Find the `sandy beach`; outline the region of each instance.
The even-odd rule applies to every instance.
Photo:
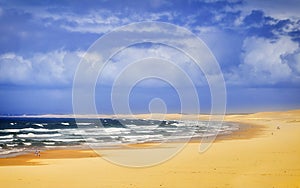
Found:
[[[73,187],[141,187],[206,187],[238,187],[249,188],[258,187],[295,188],[300,187],[300,109],[280,112],[266,112],[244,115],[225,115],[225,121],[237,122],[247,124],[248,128],[236,132],[229,136],[219,138],[205,153],[199,153],[199,142],[190,142],[178,155],[163,163],[155,166],[144,168],[132,168],[115,165],[103,159],[91,150],[51,150],[41,152],[41,157],[36,157],[33,153],[11,158],[0,159],[0,177],[1,187]],[[189,115],[190,119],[208,119],[209,115]],[[179,114],[168,114],[165,119],[178,119]],[[145,117],[141,114],[138,118]]]

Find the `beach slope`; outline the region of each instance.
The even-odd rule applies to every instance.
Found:
[[[199,143],[195,142],[190,143],[176,156],[164,163],[152,167],[144,168],[131,168],[118,166],[108,162],[91,151],[77,151],[59,150],[42,152],[40,158],[31,154],[14,158],[0,159],[0,177],[1,187],[70,187],[74,188],[79,187],[152,187],[198,187],[240,187],[247,188],[260,187],[293,188],[300,187],[300,110],[291,110],[293,111],[275,112],[267,112],[244,115],[227,115],[224,120],[243,123],[250,125],[250,128],[233,134],[225,139],[214,142],[210,148],[204,153],[199,153]],[[172,119],[176,116],[172,114]]]

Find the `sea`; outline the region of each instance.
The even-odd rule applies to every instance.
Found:
[[[239,129],[239,125],[235,123],[225,122],[219,122],[197,121],[188,121],[184,120],[180,121],[175,120],[171,121],[147,120],[143,119],[98,119],[52,118],[19,117],[0,117],[0,158],[19,155],[25,153],[40,150],[67,148],[102,148],[119,147],[125,144],[130,144],[156,142],[169,142],[176,141],[220,135],[229,134]]]

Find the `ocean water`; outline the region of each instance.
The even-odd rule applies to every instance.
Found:
[[[238,129],[238,124],[223,122],[221,127],[219,122],[215,122],[197,121],[169,121],[147,120],[117,119],[88,119],[60,118],[30,118],[0,117],[0,157],[5,157],[31,151],[55,148],[83,147],[97,147],[102,148],[113,147],[117,147],[123,144],[127,144],[153,142],[166,142],[184,140],[194,137],[201,137],[214,136],[217,134],[229,134]]]

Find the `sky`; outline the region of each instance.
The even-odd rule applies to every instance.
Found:
[[[186,29],[203,41],[211,51],[219,65],[226,87],[226,113],[243,113],[276,110],[284,110],[300,108],[300,0],[275,0],[271,1],[251,0],[203,0],[169,1],[165,0],[137,1],[128,0],[118,1],[113,0],[85,1],[30,1],[0,0],[0,114],[68,114],[73,113],[72,97],[73,82],[77,68],[90,46],[94,44],[96,40],[119,28],[136,22],[155,21],[173,24]],[[203,72],[185,55],[168,46],[147,43],[134,45],[123,50],[116,54],[111,59],[98,79],[95,91],[95,102],[98,113],[115,114],[111,100],[114,82],[125,67],[138,60],[149,56],[167,59],[176,63],[185,73],[189,75],[198,93],[200,113],[210,113],[212,101],[210,87]],[[133,113],[163,112],[174,113],[194,113],[192,107],[183,111],[178,89],[190,94],[191,89],[186,86],[181,76],[176,74],[175,68],[171,66],[156,71],[155,66],[140,67],[134,73],[130,72],[125,76],[124,81],[133,75],[142,75],[150,72],[163,71],[166,75],[174,77],[175,86],[158,79],[146,79],[139,82],[132,88],[128,99],[130,107]],[[117,43],[118,39],[110,42]]]

